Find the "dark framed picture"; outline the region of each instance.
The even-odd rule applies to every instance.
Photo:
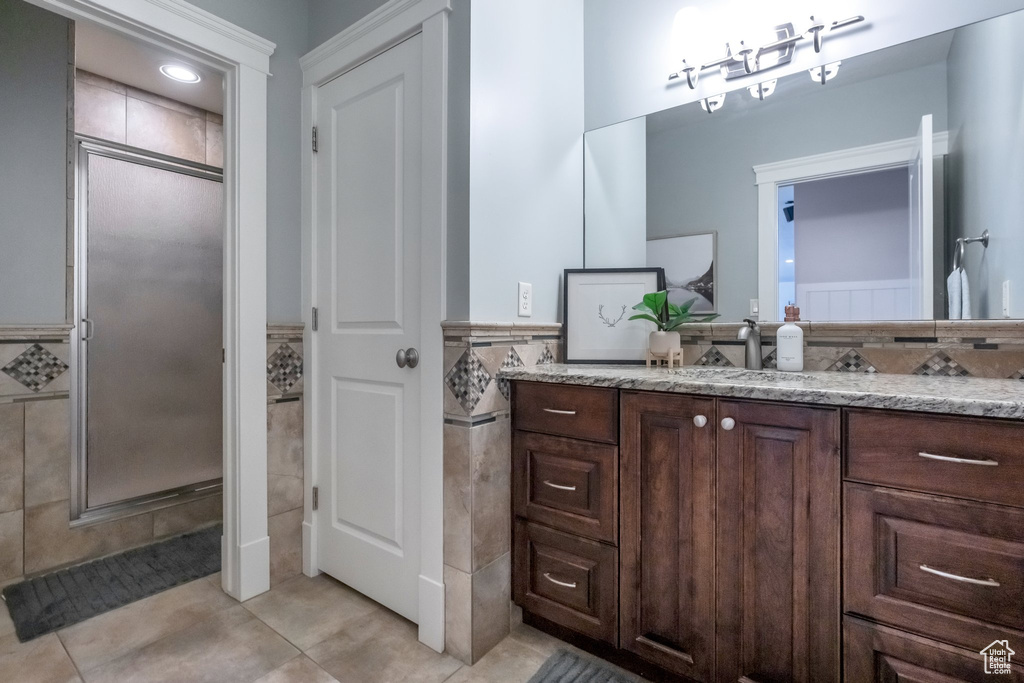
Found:
[[[664,290],[665,277],[663,268],[636,268],[632,269],[565,269],[563,283],[564,349],[565,363],[637,364],[645,362],[649,333],[655,329],[655,324],[640,320],[632,321],[628,318],[635,313],[631,308],[642,301],[644,294]]]
[[[717,313],[717,305],[715,268],[717,245],[717,232],[651,239],[647,241],[647,264],[664,268],[669,302],[680,306],[690,300],[696,299],[690,310],[694,314]]]

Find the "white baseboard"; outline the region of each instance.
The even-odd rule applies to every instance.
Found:
[[[240,576],[235,597],[240,601],[244,601],[270,590],[270,543],[268,535],[238,547],[238,556],[240,560]]]
[[[313,523],[304,521],[302,524],[302,568],[303,574],[309,577],[315,577],[321,573],[318,567],[318,559],[314,533],[315,529]]]
[[[419,626],[418,637],[419,641],[437,652],[443,652],[445,648],[445,592],[443,583],[427,577],[419,575]]]

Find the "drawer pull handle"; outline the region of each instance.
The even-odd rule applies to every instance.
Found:
[[[547,408],[543,408],[544,412],[560,415],[564,415],[571,416],[576,415],[576,411],[572,410],[562,410]]]
[[[929,459],[955,463],[986,466],[998,466],[998,461],[987,459],[975,459],[963,458],[934,454],[926,452],[919,452],[918,456]]]
[[[970,584],[991,587],[998,587],[1002,584],[992,578],[984,579],[976,579],[946,572],[932,568],[924,564],[920,564],[920,569],[925,572],[938,576],[949,579]]]
[[[566,587],[566,588],[575,589],[577,586],[576,582],[564,582],[556,579],[552,577],[550,573],[544,573],[543,575],[545,579],[559,586]]]
[[[576,491],[577,489],[576,485],[571,486],[563,485],[556,484],[548,480],[544,480],[543,483],[547,486],[555,489],[567,491]]]

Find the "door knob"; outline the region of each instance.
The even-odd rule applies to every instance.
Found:
[[[414,368],[418,365],[419,359],[418,351],[413,347],[406,349],[400,349],[396,355],[396,362],[399,368],[403,368],[407,367]]]
[[[702,415],[697,415],[693,417],[693,422],[696,427],[701,428],[705,427],[708,421],[706,416]]]
[[[729,431],[733,430],[736,424],[734,418],[726,417],[721,421],[721,425],[724,430]]]

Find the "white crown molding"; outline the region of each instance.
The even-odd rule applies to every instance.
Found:
[[[336,75],[341,71],[362,61],[380,52],[382,37],[394,44],[419,31],[426,20],[439,13],[451,11],[451,0],[391,0],[329,40],[318,46],[299,59],[304,76],[304,85],[316,85]]]
[[[27,0],[31,3],[77,20],[84,17],[114,30],[151,41],[155,35],[162,39],[184,44],[212,56],[248,66],[269,75],[269,58],[276,48],[276,44],[182,0]]]
[[[815,178],[895,165],[908,162],[913,158],[917,137],[902,139],[769,163],[753,166],[757,184],[797,181],[804,178]],[[934,155],[939,156],[949,153],[949,131],[942,131],[934,134]]]

